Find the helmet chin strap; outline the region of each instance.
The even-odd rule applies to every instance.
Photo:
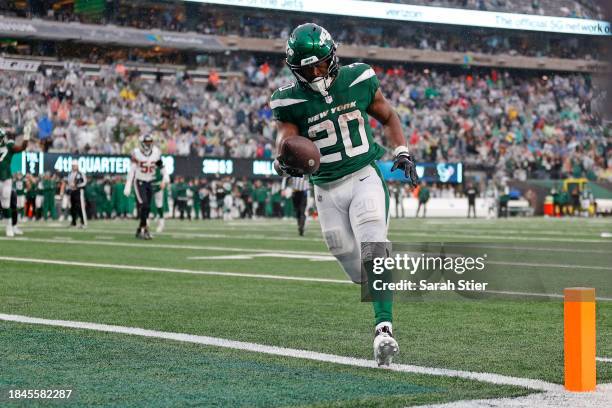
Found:
[[[327,96],[328,94],[328,90],[331,85],[332,81],[333,83],[333,78],[328,76],[329,77],[318,77],[313,80],[313,81],[308,83],[312,90],[316,91],[314,92],[318,92],[323,96]]]

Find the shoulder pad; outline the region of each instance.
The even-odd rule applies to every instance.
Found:
[[[291,94],[293,90],[297,85],[294,81],[290,83],[282,86],[275,90],[272,95],[270,99],[273,100],[277,99],[286,98]]]
[[[354,63],[346,66],[346,70],[350,70],[349,75],[350,81],[349,87],[350,87],[364,81],[376,76],[376,74],[371,66],[367,64],[363,63]]]

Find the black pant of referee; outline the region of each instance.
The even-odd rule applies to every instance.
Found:
[[[300,236],[304,235],[305,222],[306,218],[306,214],[305,214],[307,202],[307,191],[303,191],[295,190],[292,195],[292,199],[298,225],[298,231]]]
[[[137,207],[140,221],[138,230],[137,232],[139,233],[144,230],[144,231],[148,231],[147,226],[147,222],[150,212],[151,205],[153,196],[153,191],[151,182],[139,180],[135,180],[135,193],[137,201]]]
[[[86,205],[85,204],[85,197],[83,188],[77,188],[70,191],[70,196],[71,210],[70,208],[72,220],[71,226],[77,226],[77,218],[80,219],[81,226],[83,227],[87,225],[87,218],[85,212]]]

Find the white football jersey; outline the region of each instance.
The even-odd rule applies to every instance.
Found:
[[[132,154],[132,160],[136,165],[135,179],[137,180],[150,182],[154,180],[157,167],[157,163],[161,158],[161,151],[157,146],[153,146],[150,155],[145,155],[139,148],[135,148]]]

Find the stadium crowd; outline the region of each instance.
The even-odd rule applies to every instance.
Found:
[[[39,143],[30,143],[30,149],[52,152],[74,152],[96,154],[128,154],[136,146],[138,135],[152,133],[165,154],[247,158],[273,158],[276,129],[268,102],[271,91],[293,79],[287,68],[251,58],[247,60],[233,60],[227,68],[241,70],[243,74],[223,80],[213,70],[207,83],[196,82],[186,75],[178,74],[168,79],[146,80],[130,74],[120,65],[103,67],[98,75],[85,75],[78,64],[68,64],[64,70],[31,73],[5,72],[0,78],[0,118],[35,137]],[[506,71],[458,71],[375,67],[384,93],[398,112],[411,148],[417,160],[461,162],[476,166],[495,166],[497,174],[514,178],[560,178],[571,175],[612,181],[612,166],[609,121],[606,126],[598,112],[603,99],[589,76],[575,75],[555,75],[550,77]],[[371,120],[375,136],[382,145],[382,130],[376,121]]]
[[[461,27],[439,26],[433,30],[430,24],[406,24],[402,22],[380,21],[375,25],[367,24],[367,20],[351,17],[318,15],[311,18],[324,27],[336,27],[334,37],[341,43],[362,46],[375,46],[401,48],[413,48],[425,50],[520,55],[539,57],[577,58],[605,60],[608,54],[608,47],[605,41],[587,36],[577,37],[540,33],[536,42],[533,35],[516,31]],[[66,22],[77,21],[100,24],[112,24],[143,29],[158,29],[183,32],[192,31],[206,34],[229,35],[278,39],[286,39],[293,27],[304,22],[303,16],[268,10],[264,12],[250,9],[232,8],[203,4],[175,4],[142,5],[131,2],[116,2],[112,7],[109,3],[104,13],[96,14],[75,13],[68,3],[64,7],[31,9],[25,16],[37,17]],[[595,17],[585,12],[595,7],[585,7],[586,0],[565,0],[564,5],[544,0],[507,1],[503,0],[451,0],[435,1],[421,0],[402,3],[514,12],[526,12],[531,14],[558,15],[573,17]],[[7,14],[24,15],[16,11],[6,10]]]

